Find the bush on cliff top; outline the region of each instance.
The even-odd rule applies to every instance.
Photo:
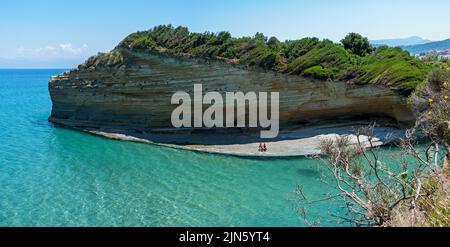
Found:
[[[366,43],[367,39],[356,34],[350,34],[342,41],[344,45],[335,43],[329,40],[320,40],[316,38],[306,38],[281,42],[274,37],[268,38],[261,33],[251,37],[232,38],[229,32],[210,33],[192,33],[185,27],[174,27],[170,25],[161,25],[147,31],[132,33],[118,46],[130,49],[164,52],[177,55],[219,59],[248,66],[255,66],[278,72],[305,76],[323,80],[344,80],[359,84],[374,83],[383,84],[408,94],[413,91],[415,87],[425,79],[429,71],[429,67],[422,62],[417,60],[401,49],[384,46],[375,49]]]

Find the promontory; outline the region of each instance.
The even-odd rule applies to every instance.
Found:
[[[340,134],[349,134],[357,126],[376,123],[376,136],[381,144],[389,141],[390,134],[400,132],[416,121],[406,99],[426,77],[429,70],[428,66],[402,49],[383,46],[376,48],[371,47],[366,38],[354,33],[350,34],[339,43],[315,38],[281,41],[274,37],[269,38],[260,33],[250,37],[233,38],[228,32],[210,33],[194,33],[183,27],[165,25],[156,27],[148,31],[132,33],[111,51],[93,56],[75,69],[53,77],[48,84],[53,107],[49,120],[57,124],[113,138],[151,143],[202,151],[238,155],[262,155],[258,150],[259,143],[266,142],[270,149],[263,155],[272,156],[287,156],[317,153],[317,140],[325,136]],[[171,114],[175,107],[171,102],[171,96],[179,90],[193,94],[193,84],[202,84],[204,92],[217,92],[221,93],[238,91],[279,92],[279,110],[280,134],[276,139],[260,140],[258,129],[246,128],[173,128],[171,121]]]

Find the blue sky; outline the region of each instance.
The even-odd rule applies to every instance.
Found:
[[[252,35],[259,30],[268,36],[276,36],[282,39],[295,39],[308,36],[327,38],[338,41],[349,32],[358,32],[372,39],[401,38],[416,35],[432,40],[440,40],[450,38],[450,1],[446,0],[299,0],[208,0],[131,0],[123,1],[101,0],[17,0],[15,1],[0,1],[0,67],[74,67],[91,55],[111,49],[127,35],[138,30],[146,30],[156,25],[163,24],[183,25],[189,27],[191,31],[229,31],[235,36]]]

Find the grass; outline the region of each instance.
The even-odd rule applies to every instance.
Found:
[[[427,64],[414,58],[407,52],[399,48],[391,48],[384,46],[377,48],[371,53],[364,56],[359,56],[344,48],[342,44],[336,43],[329,40],[320,40],[316,38],[306,38],[281,42],[273,36],[269,39],[259,32],[253,37],[234,38],[227,32],[213,33],[209,32],[201,33],[194,33],[183,27],[174,27],[170,25],[161,25],[147,31],[133,33],[124,39],[118,47],[134,50],[160,52],[175,55],[217,59],[239,64],[259,67],[263,69],[284,73],[309,77],[320,80],[341,80],[359,84],[379,84],[386,85],[405,94],[409,94],[421,83],[425,80],[430,68]]]

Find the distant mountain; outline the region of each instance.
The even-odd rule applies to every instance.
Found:
[[[377,47],[383,45],[387,45],[392,47],[401,46],[409,46],[423,44],[431,42],[430,40],[426,40],[420,37],[416,36],[414,36],[407,38],[395,39],[375,40],[370,41],[371,44]]]
[[[431,42],[423,44],[414,45],[402,46],[403,49],[408,51],[412,54],[417,54],[426,53],[430,52],[434,50],[445,50],[450,49],[450,39],[445,39],[447,40]]]

